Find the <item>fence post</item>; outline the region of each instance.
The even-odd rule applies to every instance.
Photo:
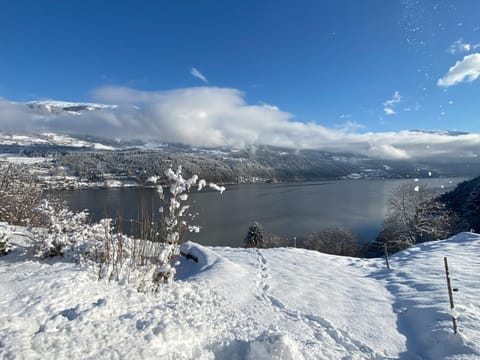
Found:
[[[450,275],[448,265],[447,257],[444,257],[444,261],[445,269],[447,284],[448,291],[450,304],[450,308],[452,313],[451,316],[452,316],[453,328],[454,333],[457,334],[458,325],[457,324],[457,320],[453,312],[454,308],[453,293],[451,285]]]
[[[384,250],[386,263],[387,269],[390,269],[389,260],[388,254],[387,243],[384,243]]]

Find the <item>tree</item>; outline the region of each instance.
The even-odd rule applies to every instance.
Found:
[[[435,193],[431,190],[414,184],[404,184],[396,189],[389,201],[387,216],[384,223],[384,230],[381,232],[385,242],[391,246],[399,248],[404,248],[417,243],[445,238],[452,234],[456,221],[455,215],[450,211],[435,197]]]
[[[0,221],[4,221],[13,225],[40,225],[42,216],[36,210],[42,198],[42,190],[30,173],[27,166],[5,163],[7,164],[0,164]]]
[[[256,248],[260,248],[264,246],[264,235],[262,227],[259,223],[255,221],[249,227],[246,238],[245,239],[245,247]]]

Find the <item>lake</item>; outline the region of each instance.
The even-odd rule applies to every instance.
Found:
[[[200,233],[188,233],[187,239],[206,245],[241,247],[250,224],[257,220],[263,227],[265,233],[271,232],[292,238],[296,237],[300,239],[310,231],[318,231],[330,226],[343,226],[348,228],[363,241],[373,241],[381,229],[387,208],[388,200],[394,190],[403,183],[414,182],[413,178],[402,180],[348,180],[269,184],[244,184],[227,186],[227,190],[222,194],[215,191],[192,191],[189,198],[191,206],[190,213],[195,217],[187,222],[191,225],[199,225],[201,229]],[[73,210],[89,209],[93,219],[97,220],[107,215],[115,218],[119,211],[124,219],[139,219],[142,205],[152,213],[156,214],[161,204],[155,189],[124,188],[120,189],[104,189],[51,192],[56,196],[66,201]],[[436,188],[445,191],[451,190],[459,182],[466,180],[465,178],[444,178],[442,179],[421,179],[414,184]]]

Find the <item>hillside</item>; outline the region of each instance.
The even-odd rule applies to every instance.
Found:
[[[448,208],[454,211],[461,216],[461,217],[465,222],[464,228],[471,229],[479,233],[480,229],[480,178],[478,176],[470,180],[462,182],[453,190],[441,196],[441,200],[446,204]]]
[[[65,261],[32,259],[22,236],[13,236],[17,249],[0,259],[0,358],[92,358],[259,359],[477,359],[480,355],[480,307],[478,275],[480,268],[479,258],[470,256],[480,251],[480,235],[463,233],[450,239],[419,245],[391,257],[392,270],[386,270],[382,259],[360,259],[332,256],[306,250],[288,248],[257,250],[253,249],[209,248],[192,243],[185,244],[183,250],[197,256],[198,263],[184,259],[179,266],[175,283],[161,287],[156,294],[139,293],[127,283],[97,282],[94,271]],[[453,335],[443,265],[443,256],[448,256],[454,286],[460,289],[455,294],[460,334]],[[15,229],[9,228],[10,236]]]
[[[181,164],[188,174],[196,174],[211,181],[229,183],[243,183],[273,181],[292,181],[338,179],[345,178],[359,179],[440,177],[461,176],[472,177],[480,174],[480,163],[478,159],[446,160],[441,159],[401,160],[374,159],[354,153],[336,153],[317,150],[303,150],[266,146],[237,149],[229,147],[205,148],[176,144],[114,141],[90,136],[78,137],[48,133],[29,135],[15,135],[0,132],[0,158],[16,156],[42,158],[49,160],[38,165],[40,173],[54,176],[61,175],[76,176],[80,182],[94,182],[114,179],[142,184],[151,176],[162,174],[169,167],[175,167]]]

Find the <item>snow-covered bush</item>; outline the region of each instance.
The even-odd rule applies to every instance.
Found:
[[[142,239],[134,239],[114,230],[114,223],[112,219],[103,219],[97,223],[89,224],[87,211],[73,212],[62,203],[43,199],[33,207],[31,213],[43,227],[31,227],[31,236],[37,256],[42,258],[60,256],[65,256],[97,269],[99,279],[134,281],[141,290],[159,283],[172,281],[175,274],[174,255],[179,254],[179,245],[187,231],[198,232],[200,228],[187,222],[189,205],[187,203],[189,190],[196,185],[199,191],[207,186],[207,181],[198,179],[197,175],[184,179],[181,166],[175,172],[169,168],[165,174],[169,182],[165,193],[162,186],[156,187],[163,204],[160,210],[161,217],[160,224],[156,224],[147,219],[140,221]],[[226,189],[210,182],[209,187],[221,193]],[[7,248],[8,244],[4,237],[0,237],[0,249]]]
[[[186,180],[182,175],[182,168],[180,167],[174,172],[171,168],[164,172],[169,182],[167,187],[157,186],[157,192],[163,204],[159,210],[161,217],[160,224],[152,223],[151,219],[143,219],[139,222],[141,238],[135,239],[119,233],[114,235],[111,229],[111,222],[103,222],[104,232],[103,240],[96,240],[95,257],[99,267],[98,274],[100,278],[105,278],[126,281],[137,284],[138,290],[155,289],[159,283],[172,281],[176,272],[175,265],[175,256],[180,254],[179,247],[186,232],[198,232],[200,228],[188,223],[188,193],[195,185],[199,191],[208,185],[205,180],[198,181],[198,176],[194,175]],[[210,188],[222,192],[226,189],[215,184],[208,184]],[[98,229],[93,232],[99,234]]]
[[[168,193],[165,194],[162,186],[157,186],[157,190],[160,197],[164,204],[159,210],[162,215],[161,232],[161,244],[154,247],[153,253],[148,255],[153,256],[156,266],[153,276],[154,282],[162,281],[167,282],[172,280],[176,270],[172,264],[172,258],[179,251],[178,246],[182,241],[183,236],[186,231],[197,232],[200,230],[198,226],[188,224],[186,217],[188,208],[191,207],[186,203],[188,199],[188,193],[193,186],[198,184],[198,191],[200,191],[208,184],[204,179],[198,181],[198,176],[194,175],[187,179],[183,178],[181,165],[177,170],[168,169],[165,174],[169,182]],[[222,193],[226,189],[216,184],[211,183],[207,185],[211,188]]]
[[[76,256],[76,250],[80,245],[85,243],[84,232],[88,229],[87,220],[88,213],[84,211],[75,213],[68,209],[65,205],[61,206],[59,204],[43,199],[36,210],[44,219],[46,228],[42,228],[34,229],[34,238],[38,246],[37,255],[41,257],[50,257],[68,255]]]
[[[102,219],[97,223],[89,223],[87,211],[75,212],[68,209],[64,204],[43,200],[41,204],[36,210],[43,215],[46,227],[32,229],[33,234],[32,238],[35,243],[37,256],[44,258],[46,257],[65,256],[83,264],[93,265],[98,268],[98,277],[119,280],[120,275],[124,260],[129,258],[129,247],[124,245],[127,238],[124,234],[114,232],[113,220],[109,218]],[[132,244],[133,240],[129,239],[128,244]]]
[[[264,247],[264,235],[262,227],[259,223],[255,221],[249,227],[245,240],[245,247],[251,247],[260,248]]]

